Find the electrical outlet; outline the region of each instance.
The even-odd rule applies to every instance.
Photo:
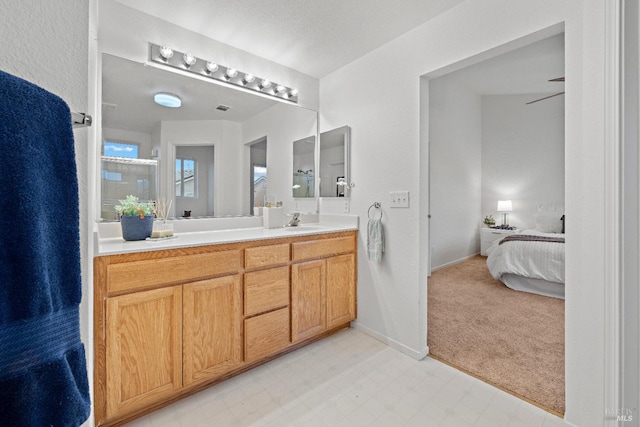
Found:
[[[391,201],[390,206],[392,208],[409,208],[409,191],[397,191],[395,192],[390,192],[390,197]]]
[[[350,202],[347,200],[345,200],[343,210],[344,208],[344,213],[349,213],[350,211]]]

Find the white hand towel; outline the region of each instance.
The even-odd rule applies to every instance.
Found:
[[[381,219],[370,219],[368,222],[368,231],[367,254],[370,261],[381,262],[385,244],[384,239],[384,231]]]

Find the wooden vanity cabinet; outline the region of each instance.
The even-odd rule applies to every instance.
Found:
[[[257,241],[102,256],[94,258],[94,404],[96,425],[118,425],[272,359],[281,353],[304,345],[348,326],[356,315],[356,284],[357,232],[348,231],[318,235],[297,236]]]
[[[269,267],[286,262],[284,266],[269,268],[245,273],[244,310],[245,319],[244,323],[245,341],[244,353],[246,362],[252,362],[286,349],[291,344],[290,333],[290,312],[289,308],[290,296],[289,243],[284,249],[282,245],[266,246],[246,249],[245,254],[262,254],[260,263],[250,263],[247,255],[245,257],[247,268],[256,267]],[[281,254],[277,256],[271,256],[275,253]]]
[[[356,318],[356,261],[354,253],[333,257],[326,259],[327,307],[327,328],[332,328],[350,321]]]
[[[232,370],[242,363],[242,276],[237,274],[187,284],[183,285],[183,309],[184,385],[188,386],[194,383],[218,377]]]
[[[130,412],[164,400],[171,396],[182,387],[182,288],[178,286],[164,288],[114,297],[106,299],[106,315],[109,320],[106,324],[106,361],[107,365],[106,392],[106,408],[107,416]]]
[[[292,341],[297,342],[319,334],[327,329],[326,306],[326,263],[324,259],[305,262],[292,265],[292,282],[291,286],[292,296]]]
[[[292,329],[292,341],[297,342],[310,338],[336,326],[347,323],[356,318],[356,234],[340,237],[292,243],[292,254],[293,260],[302,262],[292,264],[291,303]],[[309,261],[304,261],[310,258],[322,258]],[[343,252],[347,254],[331,256]]]

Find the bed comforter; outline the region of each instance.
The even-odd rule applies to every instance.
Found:
[[[497,240],[488,251],[487,265],[493,277],[499,280],[503,274],[509,273],[521,276],[561,283],[565,282],[565,244],[552,241],[512,241],[501,243]],[[564,234],[544,233],[533,230],[524,230],[522,234],[532,235],[553,238],[564,237]]]

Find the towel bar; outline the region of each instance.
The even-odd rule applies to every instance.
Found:
[[[84,113],[79,113],[73,112],[71,113],[72,117],[72,123],[74,128],[85,127],[91,126],[92,122],[92,116]]]
[[[368,212],[368,218],[371,219],[375,219],[371,217],[371,210],[372,208],[379,209],[381,208],[381,203],[379,202],[375,202],[369,207]],[[382,217],[382,212],[380,209],[380,220]]]

